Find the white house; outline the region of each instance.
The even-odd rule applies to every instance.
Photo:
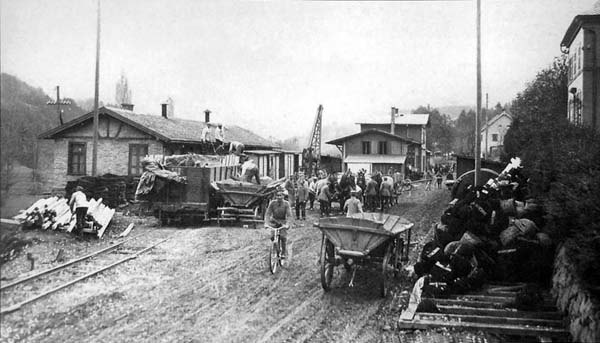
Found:
[[[481,147],[482,157],[489,159],[499,159],[500,153],[502,152],[504,144],[504,138],[513,120],[512,116],[508,112],[504,111],[503,112],[495,116],[489,120],[481,127]]]

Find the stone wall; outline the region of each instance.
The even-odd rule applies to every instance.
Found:
[[[39,145],[38,176],[41,186],[42,191],[47,192],[57,189],[64,189],[68,181],[74,181],[85,175],[67,175],[68,153],[68,145],[69,141],[80,142],[86,142],[86,175],[91,175],[92,169],[93,143],[91,139],[81,138],[59,138],[61,139],[49,140],[47,139],[41,140]],[[162,142],[154,139],[100,139],[98,142],[98,156],[97,175],[103,175],[107,173],[118,175],[128,175],[129,149],[129,144],[148,144],[148,154],[153,155],[159,155],[163,153],[163,149]]]
[[[594,301],[588,289],[583,286],[567,253],[567,249],[563,246],[559,250],[554,263],[553,288],[553,294],[556,299],[557,307],[568,314],[570,325],[569,323],[569,330],[575,342],[600,342],[600,305]]]

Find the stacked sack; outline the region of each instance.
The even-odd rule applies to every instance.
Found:
[[[433,225],[434,239],[426,244],[414,269],[418,276],[427,276],[429,292],[434,296],[448,292],[459,293],[478,288],[487,280],[511,282],[536,282],[544,284],[550,282],[553,258],[553,244],[549,235],[540,228],[544,227],[544,212],[539,204],[528,196],[527,183],[523,177],[519,158],[513,160],[497,178],[489,180],[484,186],[476,187],[470,186],[462,199],[454,199],[441,216],[441,222]]]

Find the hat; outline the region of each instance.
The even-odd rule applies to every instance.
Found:
[[[81,186],[76,186],[75,189],[75,191],[82,191],[85,189]]]

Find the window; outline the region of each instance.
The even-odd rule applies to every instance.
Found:
[[[371,154],[371,146],[369,141],[363,141],[362,144],[362,153],[365,154]]]
[[[86,143],[76,142],[69,142],[68,149],[68,160],[67,175],[86,175]]]
[[[388,152],[387,146],[388,146],[386,141],[379,141],[378,144],[378,153],[384,155],[386,155]]]
[[[129,175],[141,175],[143,171],[141,165],[141,161],[148,153],[148,144],[129,144],[129,156],[128,171]]]
[[[492,134],[492,140],[493,142],[497,142],[498,140],[498,134]]]

